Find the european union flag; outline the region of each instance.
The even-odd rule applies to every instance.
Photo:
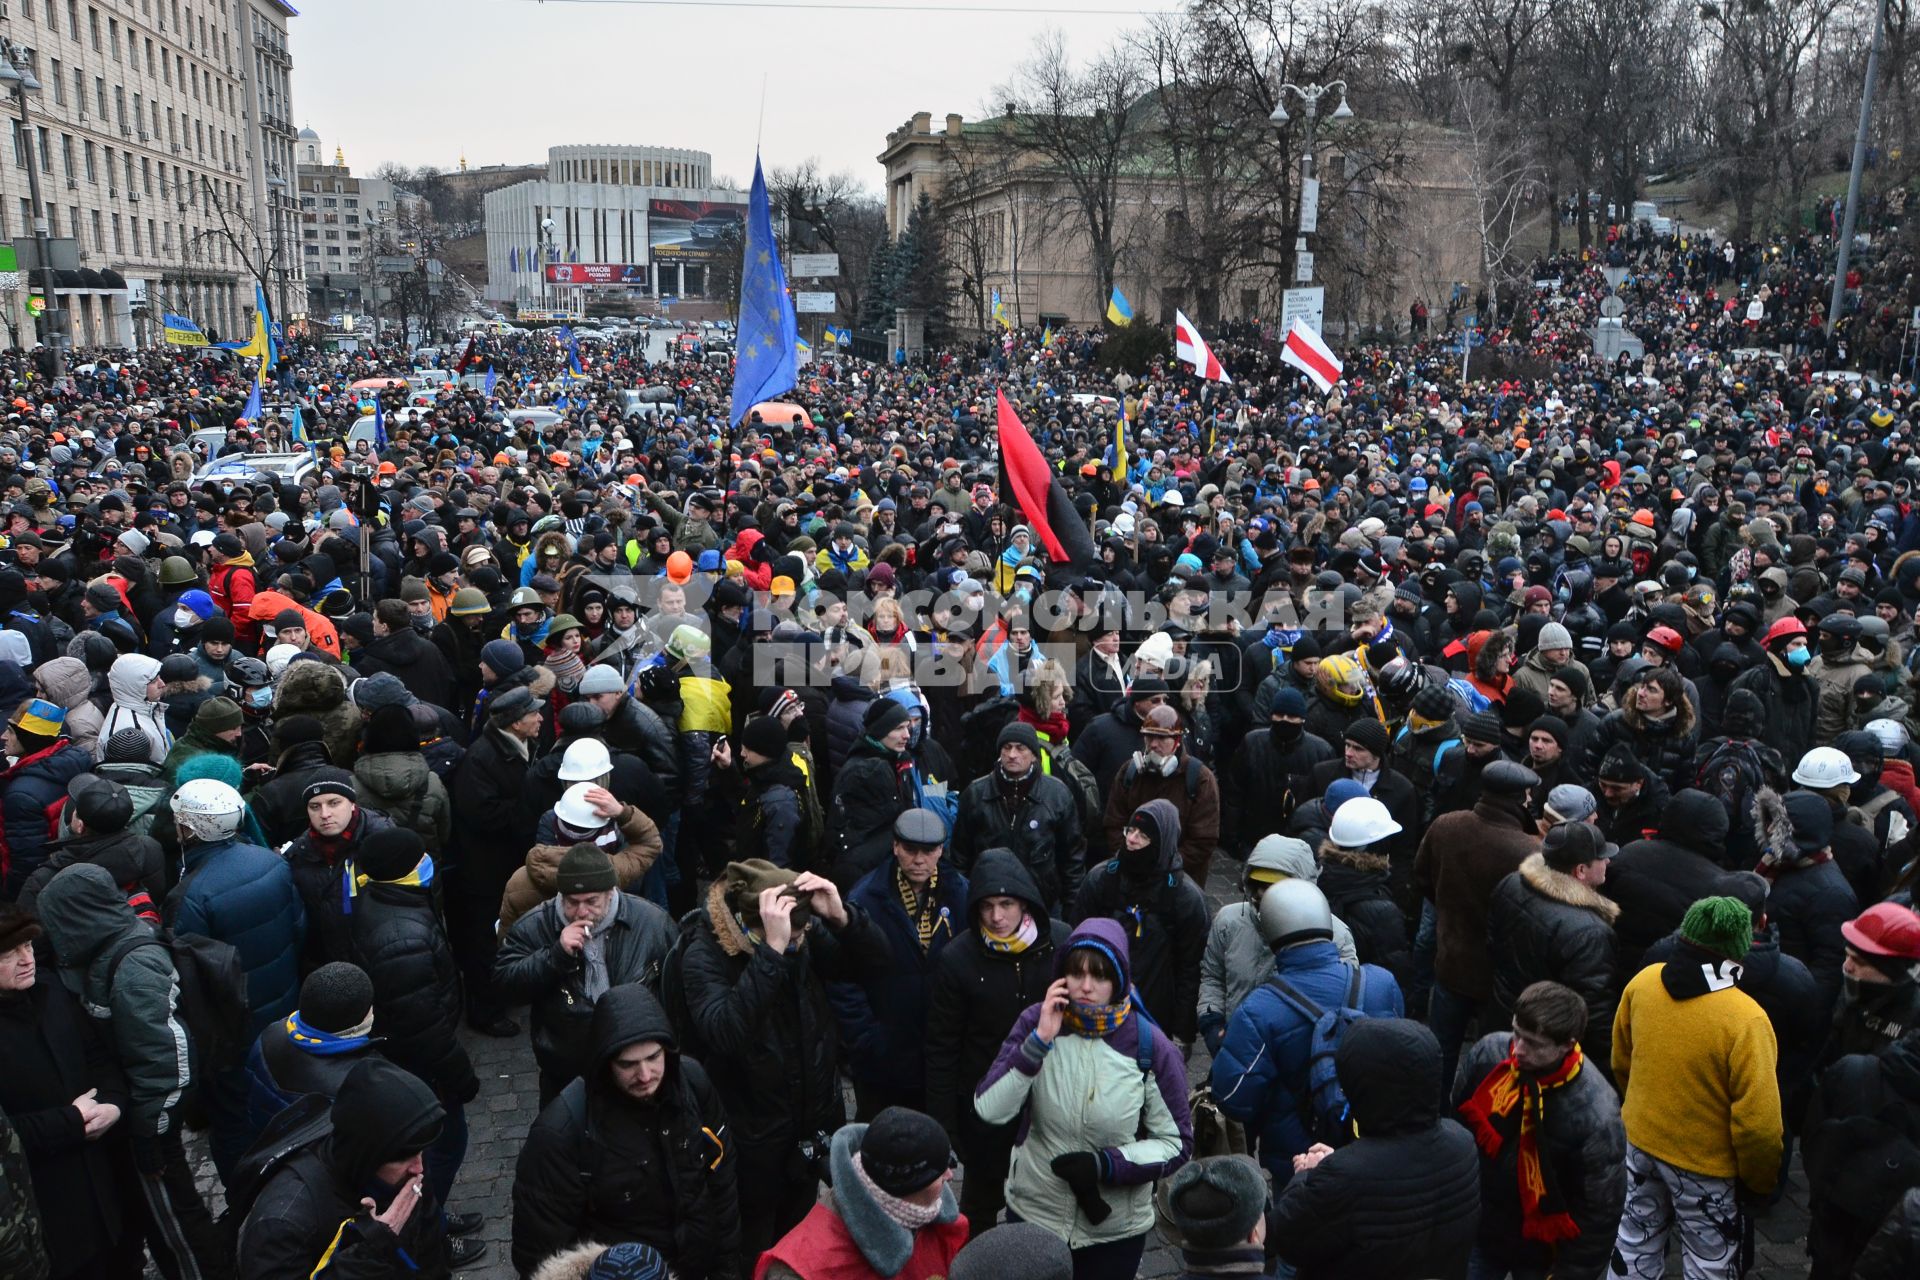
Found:
[[[388,439],[385,427],[383,402],[376,394],[374,405],[374,448],[376,452],[384,452],[388,447]]]
[[[797,324],[771,227],[768,195],[758,155],[750,197],[739,307],[738,338],[730,422],[737,424],[757,404],[796,386]]]
[[[490,365],[486,371],[484,387],[484,393],[489,399],[493,396],[497,380],[497,371]]]

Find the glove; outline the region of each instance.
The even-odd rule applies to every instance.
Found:
[[[1226,1030],[1226,1020],[1217,1013],[1209,1013],[1201,1018],[1199,1024],[1200,1034],[1210,1056],[1218,1058]]]
[[[1068,1184],[1083,1215],[1094,1225],[1102,1223],[1110,1214],[1111,1208],[1101,1195],[1099,1189],[1104,1163],[1101,1153],[1094,1151],[1080,1151],[1057,1156],[1050,1164],[1051,1171]]]

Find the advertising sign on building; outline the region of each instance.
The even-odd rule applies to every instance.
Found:
[[[547,282],[563,285],[584,286],[645,287],[648,283],[648,268],[643,265],[612,263],[550,263],[544,268]]]
[[[650,255],[657,260],[708,261],[717,258],[727,244],[743,244],[747,206],[743,203],[664,200],[650,200],[647,224]]]

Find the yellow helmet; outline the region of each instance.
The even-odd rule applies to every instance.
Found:
[[[1349,708],[1357,707],[1365,696],[1365,681],[1359,662],[1349,654],[1339,654],[1321,659],[1316,679],[1318,689],[1322,696],[1339,706]]]

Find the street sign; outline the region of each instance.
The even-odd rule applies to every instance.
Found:
[[[1297,252],[1296,257],[1296,270],[1295,277],[1297,282],[1304,283],[1313,280],[1314,266],[1314,255],[1310,252]]]
[[[1624,315],[1625,305],[1622,299],[1614,296],[1610,296],[1603,299],[1600,305],[1600,315],[1605,318],[1616,319]]]
[[[1313,178],[1304,178],[1301,185],[1300,203],[1299,232],[1312,233],[1317,231],[1317,220],[1319,189],[1319,181]]]
[[[1300,319],[1317,334],[1323,331],[1324,298],[1324,286],[1284,290],[1279,329],[1283,333],[1290,329],[1295,318]]]
[[[801,254],[792,255],[791,277],[812,279],[836,278],[839,274],[839,255],[835,253]]]
[[[75,239],[67,237],[49,237],[48,242],[48,256],[54,270],[75,270],[79,268],[78,243]],[[37,271],[43,268],[37,240],[33,237],[24,237],[13,240],[13,246],[19,269],[27,271]]]
[[[795,309],[796,313],[831,314],[836,308],[836,295],[831,292],[810,292],[803,291],[795,293]]]
[[[403,274],[413,271],[417,265],[414,257],[402,255],[383,255],[375,257],[375,268],[377,272],[389,274]]]

